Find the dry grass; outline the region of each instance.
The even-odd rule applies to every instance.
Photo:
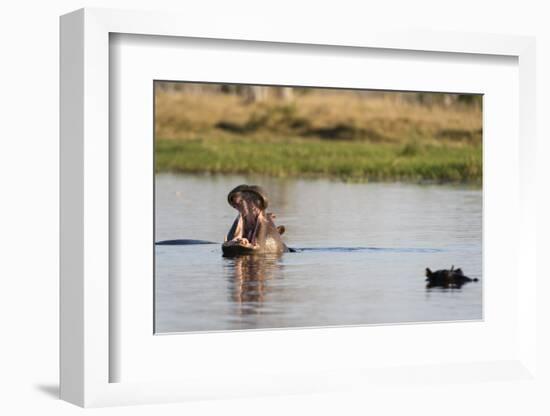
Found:
[[[441,106],[425,106],[405,100],[402,96],[390,95],[365,97],[353,92],[328,92],[297,95],[291,103],[274,100],[256,103],[248,103],[237,95],[207,94],[198,95],[159,91],[156,97],[156,137],[163,139],[179,139],[194,138],[197,134],[218,136],[235,135],[286,135],[340,139],[366,140],[373,142],[400,142],[413,140],[481,143],[482,116],[480,107],[455,105],[449,107]]]

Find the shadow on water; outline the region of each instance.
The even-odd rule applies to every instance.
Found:
[[[240,315],[247,315],[259,313],[270,291],[269,281],[274,278],[275,271],[281,268],[282,264],[278,262],[282,255],[249,255],[230,257],[224,257],[225,265],[228,271],[228,283],[229,297],[238,307],[238,311]]]

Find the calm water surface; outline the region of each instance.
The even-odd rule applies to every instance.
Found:
[[[200,239],[221,243],[237,213],[226,201],[228,191],[240,183],[258,184],[265,188],[270,201],[269,211],[276,215],[276,223],[286,225],[285,239],[288,246],[302,249],[298,252],[269,257],[228,259],[222,257],[220,245],[156,246],[155,299],[156,333],[172,332],[394,323],[410,322],[482,319],[482,192],[477,189],[438,185],[430,186],[388,183],[374,184],[351,184],[326,180],[303,180],[240,176],[205,176],[158,174],[156,178],[156,240],[179,239]],[[469,283],[458,290],[425,289],[424,269],[429,266],[432,270],[452,266],[462,268],[466,275],[480,279],[479,283]]]

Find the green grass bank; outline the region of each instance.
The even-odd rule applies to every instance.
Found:
[[[295,137],[285,139],[240,137],[232,138],[204,139],[200,138],[180,140],[172,139],[157,139],[155,150],[156,172],[166,171],[186,173],[222,173],[261,174],[282,177],[327,177],[348,181],[385,181],[394,180],[443,183],[447,182],[481,184],[482,174],[482,145],[455,146],[443,144],[436,145],[413,141],[404,144],[394,143],[376,143],[352,141],[333,141],[320,139]]]

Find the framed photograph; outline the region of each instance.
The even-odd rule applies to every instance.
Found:
[[[155,274],[154,333],[161,334],[188,332],[475,320],[482,320],[482,94],[456,94],[429,92],[403,92],[375,90],[160,81],[154,81],[155,117]]]
[[[532,180],[534,176],[534,39],[524,37],[422,32],[341,34],[307,33],[262,25],[235,34],[229,22],[213,25],[171,14],[85,9],[61,17],[61,398],[84,407],[272,394],[332,391],[348,387],[376,389],[380,384],[462,379],[472,383],[488,380],[522,381],[535,375],[535,230]]]

